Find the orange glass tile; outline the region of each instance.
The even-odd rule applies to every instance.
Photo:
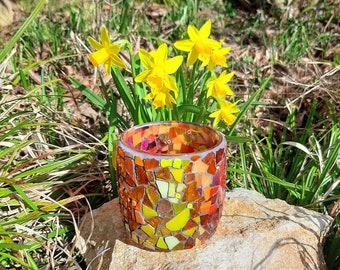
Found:
[[[209,165],[210,164],[215,160],[215,154],[212,152],[208,154],[202,159],[203,162]]]
[[[210,187],[206,187],[204,190],[204,197],[206,201],[209,200],[210,196],[210,191],[211,191]]]
[[[169,138],[172,139],[176,137],[177,135],[176,128],[172,127],[169,129]]]
[[[125,154],[125,153],[121,147],[119,147],[118,146],[117,151],[120,157],[124,158]]]
[[[149,199],[153,206],[156,206],[160,198],[160,195],[157,188],[155,186],[151,185],[147,187],[146,188],[146,193]]]
[[[207,172],[213,175],[216,173],[216,165],[214,159],[210,164],[207,170]]]
[[[200,159],[200,156],[194,155],[196,156],[192,156],[191,159],[191,160],[195,162],[196,161]]]
[[[144,162],[146,171],[147,170],[151,170],[155,168],[158,168],[159,166],[159,161],[155,159],[145,159]]]
[[[136,166],[136,172],[137,180],[140,185],[147,185],[149,183],[148,180],[146,173],[143,167],[139,166]]]
[[[155,181],[154,173],[151,171],[146,171],[147,178],[149,182],[150,183],[154,183]]]
[[[136,133],[132,136],[133,140],[133,144],[135,148],[138,144],[142,143],[141,142],[141,133],[139,132],[137,133]]]
[[[184,183],[187,185],[193,183],[195,180],[195,174],[193,173],[189,173],[185,175],[184,178]]]
[[[210,210],[211,202],[212,201],[208,201],[208,202],[203,203],[201,206],[200,210],[201,214],[208,214]]]
[[[143,216],[140,211],[135,210],[135,219],[137,223],[141,224],[145,224],[145,221]]]
[[[156,227],[160,224],[161,224],[165,221],[161,218],[159,217],[151,217],[153,218],[148,218],[147,221],[151,226]]]
[[[164,168],[161,168],[155,172],[156,178],[158,179],[167,180],[171,180],[171,175],[170,171],[168,167]]]
[[[171,233],[165,226],[161,226],[163,227],[160,227],[162,236],[170,236],[171,234]]]
[[[130,158],[126,158],[125,161],[125,165],[126,171],[131,177],[133,174],[133,162]]]
[[[208,166],[208,165],[201,160],[198,160],[194,162],[192,170],[194,171],[192,172],[199,173],[203,173],[207,172]]]
[[[136,184],[132,177],[130,175],[126,175],[125,179],[126,183],[127,183],[131,186],[136,186]]]
[[[145,204],[147,206],[151,208],[155,207],[154,206],[150,200],[148,196],[144,196],[143,199],[143,204]]]
[[[130,197],[135,200],[138,201],[142,199],[144,195],[145,187],[143,186],[138,186],[138,187],[131,189],[131,190],[129,194]]]
[[[193,182],[187,185],[187,189],[185,190],[186,200],[189,202],[193,202],[199,199],[200,197],[199,193],[198,193],[196,184],[197,183]]]
[[[211,185],[213,181],[213,177],[211,175],[207,174],[202,174],[201,177],[201,185],[203,188],[207,187]]]
[[[135,165],[142,166],[144,166],[143,161],[143,160],[140,156],[136,156],[135,159]]]

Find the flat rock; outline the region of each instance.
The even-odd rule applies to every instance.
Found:
[[[124,228],[120,213],[118,199],[114,199],[92,212],[85,215],[80,228],[80,236],[75,244],[83,254],[89,269],[127,269],[131,270],[158,269],[163,270],[224,269],[326,269],[322,251],[324,238],[332,222],[332,218],[326,215],[300,207],[292,206],[281,200],[276,200],[267,199],[257,192],[243,189],[235,189],[226,194],[225,205],[220,223],[214,235],[204,245],[181,251],[167,252],[156,252],[141,249],[131,242]]]

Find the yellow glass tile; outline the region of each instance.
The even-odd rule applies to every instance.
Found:
[[[150,237],[154,236],[155,230],[150,224],[145,225],[141,226],[141,230],[142,230]]]
[[[180,199],[176,198],[167,198],[171,203],[175,203],[176,204],[180,202]]]
[[[187,167],[190,162],[190,160],[182,160],[182,167],[183,169],[186,168],[186,165]]]
[[[200,222],[200,216],[195,216],[197,217],[192,218],[198,225]]]
[[[183,231],[183,234],[188,236],[192,236],[195,232],[197,228],[197,227],[198,226],[194,227],[185,231]]]
[[[199,226],[199,234],[202,235],[205,231],[205,229],[203,227]]]
[[[168,182],[156,180],[157,181],[155,181],[158,188],[161,194],[162,199],[163,198],[167,198],[168,196],[169,183]]]
[[[177,184],[177,186],[176,191],[179,192],[185,191],[184,190],[186,187],[186,185],[182,183],[181,183]]]
[[[154,217],[158,215],[156,211],[149,207],[143,204],[142,209],[143,213],[146,218],[149,218]]]
[[[166,223],[165,227],[171,231],[177,231],[182,229],[187,223],[190,217],[190,209],[186,208],[185,209],[172,219]]]
[[[162,168],[167,167],[171,167],[172,166],[172,162],[174,162],[170,159],[162,159],[160,163],[161,167],[164,167]]]
[[[173,162],[173,167],[175,168],[179,168],[177,169],[181,168],[182,162],[182,160],[180,159],[175,159]]]
[[[198,173],[203,173],[207,172],[209,165],[205,163],[201,160],[196,160],[198,161],[194,162],[193,167],[193,172]]]
[[[174,183],[169,183],[168,196],[171,197],[175,197],[176,193],[176,184]]]
[[[172,236],[167,236],[169,237],[165,237],[165,239],[164,239],[170,251],[171,250],[175,247],[175,246],[179,244],[180,242],[176,237]]]
[[[178,204],[180,203],[173,203],[172,205],[176,215],[180,213],[185,208],[186,204],[184,203]]]
[[[166,243],[167,242],[165,242],[163,237],[159,237],[157,242],[156,245],[158,248],[164,249],[168,249],[168,247]]]
[[[178,183],[182,182],[183,175],[183,171],[182,169],[180,170],[170,169],[170,171],[174,178]]]

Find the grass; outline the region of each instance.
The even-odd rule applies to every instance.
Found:
[[[32,15],[17,29],[11,29],[12,37],[0,45],[0,109],[0,206],[2,211],[0,221],[0,267],[38,269],[44,266],[57,267],[76,265],[78,254],[72,245],[72,239],[77,233],[77,225],[82,214],[88,209],[97,207],[117,194],[110,160],[117,133],[130,125],[129,115],[109,78],[97,74],[89,64],[86,55],[88,51],[87,36],[97,37],[101,23],[107,26],[113,39],[129,39],[134,47],[151,48],[160,40],[171,42],[181,37],[189,23],[200,25],[209,17],[218,26],[213,29],[214,36],[225,38],[227,43],[232,45],[234,52],[230,58],[230,69],[237,71],[237,78],[233,81],[235,93],[249,103],[243,109],[244,115],[232,129],[232,135],[241,135],[243,139],[231,144],[227,179],[229,187],[242,187],[256,190],[270,198],[280,198],[291,204],[303,206],[324,213],[331,213],[340,199],[340,185],[339,150],[340,146],[339,107],[339,53],[336,48],[340,38],[336,28],[338,19],[329,5],[306,9],[295,18],[283,21],[272,16],[264,20],[261,14],[247,13],[225,1],[163,1],[166,12],[158,16],[150,12],[153,3],[144,4],[137,1],[121,1],[109,4],[99,1],[95,10],[96,16],[88,17],[79,6],[67,6],[52,13],[45,9],[38,15],[45,1],[40,1]],[[340,219],[336,217],[325,246],[324,255],[329,269],[337,269],[340,264]],[[108,123],[117,121],[116,129]]]

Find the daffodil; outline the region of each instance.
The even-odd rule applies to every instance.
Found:
[[[234,76],[235,72],[233,72],[226,74],[226,71],[223,71],[219,76],[218,78],[207,83],[208,89],[207,93],[207,97],[213,96],[214,97],[221,99],[228,95],[228,96],[232,96],[235,94],[234,93],[231,88],[227,84],[231,79]]]
[[[166,105],[168,108],[172,109],[172,103],[176,104],[176,100],[174,98],[171,93],[171,90],[163,86],[162,88],[152,87],[151,88],[151,93],[150,93],[143,98],[146,100],[153,100],[153,102],[152,103],[155,108],[155,109],[163,107]],[[177,99],[177,94],[175,91],[175,96]]]
[[[226,55],[230,52],[231,48],[229,47],[223,47],[225,48],[214,49],[209,59],[208,60],[210,61],[203,62],[202,65],[203,67],[207,65],[209,70],[213,70],[215,67],[216,66],[228,67]]]
[[[118,55],[120,51],[120,46],[116,44],[110,42],[109,34],[105,26],[102,26],[100,35],[100,39],[101,43],[97,41],[91,37],[87,38],[90,44],[96,51],[90,54],[89,59],[94,66],[97,67],[100,65],[105,63],[105,69],[108,75],[112,74],[111,73],[111,69],[112,65],[122,68],[126,68],[125,63],[120,59]]]
[[[217,111],[210,114],[209,117],[214,118],[213,126],[216,127],[221,120],[222,120],[229,125],[231,125],[235,122],[236,118],[237,117],[233,114],[240,112],[240,111],[237,106],[237,103],[239,102],[232,103],[226,100],[220,100],[218,101],[219,107],[220,109]]]
[[[221,48],[221,43],[215,40],[209,38],[211,31],[211,21],[209,20],[198,30],[195,26],[189,25],[188,28],[188,33],[189,39],[179,41],[175,42],[174,46],[178,49],[189,53],[187,61],[187,66],[193,65],[198,59],[205,63],[209,63],[209,61],[213,51],[214,50]]]
[[[147,69],[146,70],[137,75],[135,79],[136,82],[146,82],[154,89],[161,89],[165,88],[173,91],[178,93],[178,89],[175,80],[170,75],[176,72],[179,67],[183,61],[183,56],[178,56],[168,59],[168,49],[167,45],[163,43],[158,49],[149,53],[145,50],[141,49],[139,51],[139,56],[143,66]]]

